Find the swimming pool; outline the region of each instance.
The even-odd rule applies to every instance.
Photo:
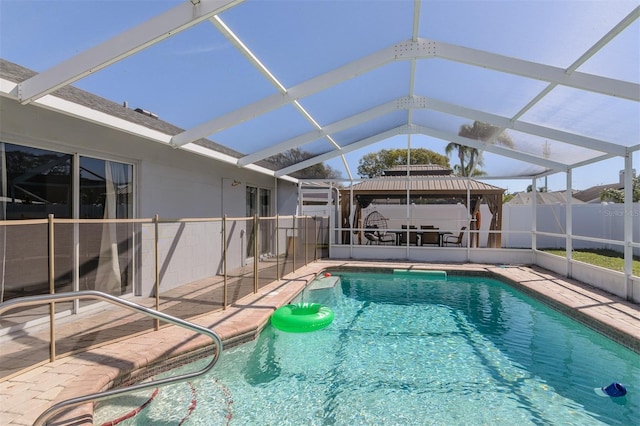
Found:
[[[297,334],[285,333],[268,326],[255,341],[224,351],[217,365],[208,376],[195,381],[161,388],[151,403],[122,425],[212,425],[239,424],[317,425],[532,424],[586,425],[593,424],[633,424],[640,416],[640,356],[492,278],[449,276],[446,281],[416,274],[340,273],[338,285],[327,288],[325,279],[312,283],[299,299],[326,304],[334,309],[336,319],[328,328],[316,332]],[[147,401],[151,395],[134,395],[95,410],[95,424],[110,420]],[[593,388],[607,385],[614,381],[624,383],[630,393],[621,398],[604,398],[596,395]],[[182,368],[194,370],[194,364]]]

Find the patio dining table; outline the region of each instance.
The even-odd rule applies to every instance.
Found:
[[[449,231],[441,231],[437,228],[422,228],[418,234],[420,237],[420,245],[422,246],[426,244],[434,244],[437,240],[437,245],[441,248],[444,244],[444,237],[453,233]],[[425,234],[430,234],[434,237],[436,236],[437,233],[437,238],[432,238],[428,241],[430,242],[426,242]]]
[[[420,241],[418,245],[421,246],[423,245],[423,241],[422,234],[428,232],[438,233],[438,246],[441,247],[444,245],[444,236],[453,234],[453,232],[447,231],[439,231],[435,229],[431,230],[427,229],[412,229],[410,230],[400,230],[386,231],[389,233],[395,234],[395,242],[396,246],[402,245],[402,235],[405,235],[409,232],[417,232]]]

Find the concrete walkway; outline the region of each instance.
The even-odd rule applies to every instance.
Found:
[[[588,286],[535,267],[497,267],[493,265],[433,265],[387,262],[361,262],[332,260],[313,263],[285,277],[281,281],[272,283],[227,308],[197,317],[192,322],[214,330],[222,338],[225,348],[254,339],[267,323],[272,312],[296,296],[306,284],[326,269],[359,268],[373,267],[382,268],[443,269],[454,273],[491,274],[536,297],[567,314],[640,353],[640,307]],[[166,326],[157,331],[138,333],[134,338],[124,339],[119,335],[114,336],[114,342],[84,352],[61,358],[0,382],[0,425],[32,425],[40,413],[52,405],[66,399],[135,382],[154,375],[170,367],[175,367],[211,353],[211,340],[175,326]],[[92,425],[92,404],[86,404],[61,414],[56,420],[56,425]],[[78,326],[108,327],[114,324],[110,316],[103,312],[83,315],[74,322],[67,321],[61,328],[68,327],[67,334]],[[2,351],[16,350],[12,341],[2,342]],[[120,310],[118,325],[135,315],[123,316]],[[34,339],[46,341],[49,335],[34,335]],[[44,349],[23,348],[25,352]],[[28,352],[23,356],[34,356]]]

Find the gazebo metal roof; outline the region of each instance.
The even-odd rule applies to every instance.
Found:
[[[17,80],[2,69],[0,95],[126,130],[167,145],[282,178],[298,170],[320,162],[329,162],[353,179],[355,173],[348,163],[400,135],[406,135],[406,147],[438,148],[436,141],[453,142],[483,150],[489,174],[501,177],[534,177],[568,170],[614,157],[626,157],[640,149],[640,7],[636,1],[575,3],[571,2],[305,1],[178,0],[158,2],[109,2],[109,13],[101,13],[102,3],[74,4],[74,17],[85,11],[88,20],[98,15],[86,37],[66,40],[65,45],[48,46],[47,34],[28,20],[20,21],[20,32],[3,38],[3,58],[38,72]],[[96,115],[92,107],[73,97],[72,85],[121,104],[125,99],[175,125],[148,132],[149,123],[123,124],[119,112]],[[459,126],[477,120],[510,132],[515,144],[513,148],[458,136]],[[294,147],[311,154],[309,158],[276,170],[261,161]],[[42,45],[48,54],[24,62],[21,53]],[[65,2],[55,2],[56,24],[65,27]],[[22,2],[2,2],[5,17]],[[39,4],[43,14],[49,5]]]
[[[410,179],[403,177],[388,177],[372,180],[363,181],[354,185],[353,188],[354,193],[363,194],[399,194],[406,197],[407,188],[414,194],[448,196],[454,195],[459,196],[466,196],[467,187],[472,194],[500,194],[504,193],[505,189],[475,180],[454,176],[450,176],[445,178],[439,177],[425,177]]]
[[[467,191],[475,196],[480,195],[500,195],[504,193],[505,189],[473,179],[453,175],[451,170],[438,165],[424,165],[396,166],[386,169],[381,177],[369,180],[365,180],[343,190],[346,193],[353,190],[354,194],[364,195],[397,196],[406,197],[408,189],[413,197],[421,195],[427,196],[450,197],[461,197],[466,199]]]

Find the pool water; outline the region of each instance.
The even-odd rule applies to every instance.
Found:
[[[216,367],[205,378],[161,388],[152,403],[121,425],[290,425],[494,425],[557,425],[636,424],[640,416],[640,356],[492,278],[450,276],[445,280],[411,274],[341,273],[336,287],[314,289],[313,283],[298,300],[322,303],[334,309],[335,320],[328,328],[310,333],[286,333],[268,326],[255,341],[224,351]],[[96,425],[119,416],[130,406],[140,406],[149,396],[149,392],[109,402],[95,412]],[[620,398],[599,397],[593,389],[618,381],[626,386],[629,394]],[[194,371],[195,363],[171,372]]]

